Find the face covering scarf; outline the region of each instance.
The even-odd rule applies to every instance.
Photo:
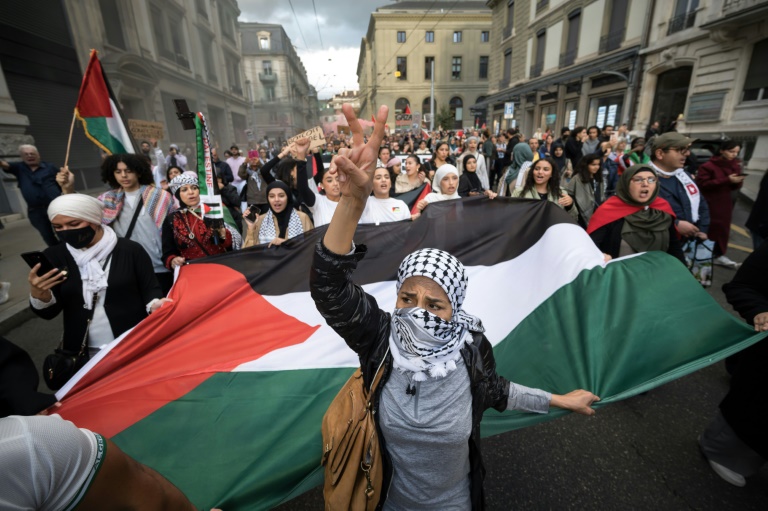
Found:
[[[479,318],[466,314],[461,308],[465,296],[468,280],[463,266],[460,261],[448,253],[437,249],[422,249],[411,254],[402,262],[398,271],[397,293],[407,278],[414,276],[422,276],[433,280],[446,292],[453,310],[452,320],[447,321],[422,308],[406,308],[396,309],[392,317],[392,326],[389,341],[395,368],[404,373],[412,372],[414,381],[425,381],[428,377],[441,378],[457,368],[456,363],[461,356],[460,351],[464,344],[472,342],[472,332],[483,332],[484,328]]]

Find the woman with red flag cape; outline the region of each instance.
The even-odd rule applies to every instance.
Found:
[[[617,186],[617,193],[600,206],[591,217],[587,231],[600,250],[614,258],[641,252],[656,250],[664,251],[684,262],[682,246],[674,224],[675,214],[667,201],[658,197],[660,187],[657,176],[649,166],[638,164],[627,169],[622,175]]]

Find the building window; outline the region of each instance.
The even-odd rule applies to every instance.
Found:
[[[434,31],[426,31],[425,36],[425,42],[429,43],[433,43],[434,41]]]
[[[409,102],[407,98],[401,98],[403,97],[396,99],[395,106],[395,114],[401,114],[405,113],[406,109],[409,108]]]
[[[543,29],[536,34],[536,47],[535,62],[533,66],[531,67],[530,76],[534,78],[540,76],[543,69],[545,52],[546,42],[546,31]]]
[[[150,8],[150,16],[152,20],[153,31],[157,46],[157,52],[160,56],[188,69],[189,69],[189,62],[186,57],[185,42],[183,33],[181,27],[184,25],[183,20],[183,16],[176,15],[168,16],[158,7],[151,3]]]
[[[427,56],[429,57],[425,57],[425,80],[431,80],[432,78],[432,66],[434,62],[434,57],[432,56]]]
[[[275,98],[275,88],[272,86],[268,86],[264,88],[265,94],[265,99],[268,101],[273,101]]]
[[[600,38],[599,52],[604,53],[612,51],[619,48],[624,38],[627,20],[628,4],[628,0],[614,0],[611,4],[611,11],[608,28],[608,33]]]
[[[463,119],[463,100],[459,97],[452,97],[449,103],[449,106],[452,116],[454,119],[454,128],[461,128]]]
[[[220,24],[222,35],[231,41],[234,41],[233,21],[231,16],[222,2],[218,2],[218,6],[219,22]]]
[[[405,31],[397,31],[397,42],[400,43],[405,43],[406,41],[406,35]]]
[[[402,81],[407,80],[407,57],[397,57],[397,68],[395,76],[397,80],[401,80]]]
[[[572,65],[574,62],[578,52],[578,43],[580,28],[580,18],[581,10],[577,9],[568,15],[568,30],[565,51],[561,54],[560,61],[560,67],[566,67]]]
[[[453,34],[453,42],[456,43],[461,43],[462,41],[462,31],[454,31]]]
[[[425,116],[431,114],[431,97],[427,97],[423,100],[422,105],[422,112]],[[428,122],[429,120],[426,118],[423,119]]]
[[[479,79],[488,79],[488,68],[489,56],[479,56]]]
[[[696,14],[699,4],[699,0],[677,0],[673,16],[668,23],[668,35],[693,27],[695,24]]]
[[[270,48],[270,41],[269,37],[265,36],[261,36],[260,38],[259,36],[259,48],[262,50],[269,50]]]
[[[231,91],[241,96],[243,91],[241,85],[239,65],[239,57],[235,56],[226,57],[227,73]]]
[[[504,55],[503,68],[503,72],[502,85],[500,88],[508,87],[511,79],[512,55],[512,48],[505,50]]]
[[[273,74],[272,61],[270,60],[264,60],[266,61],[262,61],[262,70],[264,75],[271,75]]]
[[[768,38],[758,42],[754,45],[747,75],[745,80],[742,101],[759,101],[764,99],[768,99],[768,66],[764,65],[768,57]]]
[[[514,24],[514,14],[515,0],[509,0],[507,7],[507,16],[506,25],[504,30],[503,37],[505,39],[511,36],[513,32]]]
[[[209,81],[214,83],[218,83],[218,78],[216,70],[214,57],[213,50],[214,42],[212,38],[207,40],[201,39],[201,43],[203,47],[203,52],[205,64],[206,73]]]
[[[452,80],[461,80],[461,67],[462,57],[452,57]]]
[[[277,112],[273,111],[270,111],[269,114],[269,122],[272,124],[277,124],[278,122],[278,116]]]
[[[482,43],[486,43],[490,41],[490,32],[488,31],[482,31],[481,34],[481,41]]]
[[[111,45],[124,50],[126,49],[121,18],[116,0],[99,0],[101,15],[107,38],[107,42]]]

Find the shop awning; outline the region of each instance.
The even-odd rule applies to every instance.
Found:
[[[485,111],[489,105],[509,101],[521,95],[556,84],[565,84],[573,80],[592,75],[599,75],[601,71],[610,70],[612,66],[631,58],[637,57],[640,47],[637,45],[593,60],[583,64],[527,82],[521,85],[504,90],[489,96],[482,101],[470,106],[470,110]]]

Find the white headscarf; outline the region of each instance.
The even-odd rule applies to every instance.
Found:
[[[437,169],[433,181],[433,188],[434,192],[426,195],[425,199],[429,203],[453,199],[458,199],[461,197],[458,193],[458,182],[456,189],[453,194],[447,195],[442,193],[441,183],[443,178],[449,174],[454,174],[458,180],[459,176],[457,168],[450,164],[445,164]]]
[[[429,377],[443,377],[457,368],[456,363],[461,357],[460,351],[464,344],[473,342],[472,332],[484,332],[480,319],[464,312],[462,307],[465,296],[468,279],[463,265],[457,258],[446,252],[438,249],[426,248],[412,253],[404,259],[398,270],[397,293],[407,278],[414,276],[424,276],[434,281],[444,290],[451,304],[453,313],[451,320],[447,321],[424,309],[418,308],[396,309],[393,315],[389,342],[395,368],[403,372],[414,372],[414,381],[424,381]]]
[[[66,243],[66,247],[78,267],[82,283],[84,304],[89,311],[93,308],[93,295],[108,288],[107,273],[102,267],[102,263],[113,251],[117,242],[117,237],[112,228],[106,225],[102,225],[103,234],[101,239],[93,246],[81,249],[77,249]],[[85,194],[66,194],[58,197],[51,202],[48,209],[48,215],[51,222],[58,214],[84,220],[92,224],[101,224],[104,205],[98,200]]]

